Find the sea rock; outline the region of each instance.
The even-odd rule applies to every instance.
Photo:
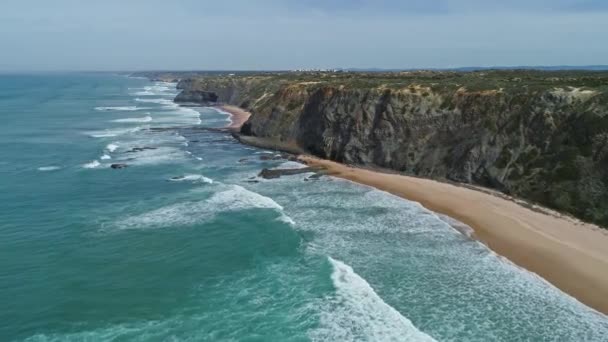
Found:
[[[184,90],[175,97],[174,101],[177,103],[194,103],[205,104],[216,103],[218,100],[218,96],[214,92],[195,90]]]
[[[111,168],[114,169],[122,169],[128,167],[128,165],[127,164],[119,163],[114,163],[116,164],[111,164]]]
[[[317,172],[321,169],[312,167],[305,167],[307,168],[289,169],[268,169],[266,168],[261,171],[258,176],[267,179],[274,179],[283,176],[295,175],[300,174],[313,172]]]
[[[147,150],[155,150],[158,148],[154,147],[135,147],[129,150],[124,152],[125,153],[132,153],[141,152]]]
[[[285,159],[287,158],[283,155],[278,154],[276,155],[264,154],[259,157],[260,160],[268,161],[269,160],[278,160]]]

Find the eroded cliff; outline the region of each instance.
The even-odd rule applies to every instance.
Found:
[[[179,86],[187,91],[197,90],[214,92],[219,101],[237,105],[252,111],[252,116],[242,129],[242,133],[297,145],[315,155],[341,162],[382,167],[420,176],[443,179],[486,186],[566,212],[586,220],[608,226],[608,74],[587,72],[490,71],[473,73],[421,72],[386,74],[317,74],[195,78],[182,81]]]

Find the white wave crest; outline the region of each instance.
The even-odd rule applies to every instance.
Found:
[[[251,208],[265,208],[274,209],[283,212],[283,207],[270,198],[244,188],[238,185],[232,185],[232,188],[228,190],[214,194],[208,201],[208,203],[217,205],[225,210],[235,210]]]
[[[109,106],[105,107],[95,107],[95,110],[100,111],[137,111],[143,109],[145,109],[135,106]]]
[[[167,206],[138,215],[132,216],[117,222],[118,229],[139,229],[162,228],[181,225],[190,225],[200,223],[213,218],[215,214],[228,211],[235,211],[249,209],[272,209],[277,211],[284,215],[282,206],[270,198],[248,190],[238,185],[232,185],[227,190],[216,193],[210,198],[204,201],[191,201],[174,204]]]
[[[156,115],[154,118],[154,122],[159,124],[178,125],[193,125],[201,123],[200,117],[200,113],[194,109],[181,107],[172,107],[166,106],[166,109],[170,109],[172,110],[165,115],[160,116]]]
[[[83,164],[82,167],[88,169],[93,169],[98,168],[102,165],[96,160],[93,161],[88,163]]]
[[[175,84],[167,83],[159,83],[153,86],[148,86],[141,88],[128,88],[131,90],[139,90],[133,94],[137,96],[166,96],[175,94]]]
[[[143,123],[152,121],[152,117],[148,115],[149,116],[134,118],[128,118],[112,120],[112,122],[121,123]]]
[[[53,171],[61,169],[61,167],[59,166],[45,166],[37,168],[39,169],[37,170],[41,171]]]
[[[135,101],[145,103],[152,103],[164,105],[177,105],[172,101],[174,100],[160,98],[148,99],[136,98]]]
[[[192,174],[188,175],[183,176],[170,178],[169,181],[178,182],[182,182],[186,181],[203,183],[212,184],[213,180],[209,178],[202,175]]]
[[[107,160],[111,159],[111,156],[107,154],[103,154],[100,158],[102,160]]]
[[[287,215],[283,213],[279,218],[277,218],[278,221],[286,223],[292,226],[295,226],[296,224],[296,223],[292,218]]]
[[[134,93],[134,95],[139,96],[154,96],[159,94],[150,91],[144,90],[146,91],[139,91]]]
[[[307,166],[307,165],[297,162],[292,161],[288,161],[279,165],[276,169],[299,169],[306,168]]]
[[[143,129],[148,128],[146,127],[137,127],[133,128],[112,129],[108,129],[101,131],[96,131],[85,133],[91,137],[98,138],[116,137],[117,136],[132,133],[134,133]]]
[[[372,287],[349,266],[339,261],[328,257],[333,269],[331,277],[336,289],[336,295],[321,316],[321,327],[313,332],[311,338],[316,341],[435,341],[433,338],[417,329],[412,322],[382,300],[376,293]]]
[[[119,146],[115,143],[111,143],[106,146],[106,150],[110,152],[114,152]]]
[[[186,153],[182,149],[168,146],[162,146],[154,149],[150,149],[132,153],[125,153],[117,160],[126,162],[131,165],[139,165],[143,166],[170,163],[180,161],[186,159]]]

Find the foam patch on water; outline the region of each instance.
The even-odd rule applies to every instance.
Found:
[[[59,166],[45,166],[37,168],[39,169],[37,170],[41,171],[55,171],[61,169],[61,167]]]
[[[442,221],[443,221],[448,224],[448,225],[469,238],[474,238],[474,229],[469,226],[449,216],[436,213],[436,216]]]
[[[134,133],[144,129],[147,129],[149,127],[145,127],[141,126],[143,127],[128,128],[114,129],[108,129],[101,131],[97,131],[89,132],[85,133],[91,137],[97,138],[101,138],[114,137],[122,135]]]
[[[83,164],[82,167],[88,169],[94,169],[99,168],[101,167],[101,163],[99,161],[95,160],[88,163]]]
[[[102,160],[110,160],[111,158],[111,156],[107,154],[103,154],[100,158]]]
[[[311,339],[315,341],[424,341],[431,342],[436,340],[417,329],[412,322],[380,298],[371,286],[350,267],[342,262],[328,257],[333,269],[331,278],[336,289],[335,297],[330,299],[321,315],[321,327],[311,333]]]
[[[138,165],[142,166],[162,164],[178,162],[185,160],[188,155],[181,149],[168,146],[161,146],[154,149],[145,150],[137,152],[120,154],[120,157],[114,158],[130,165]]]
[[[141,96],[154,96],[159,94],[149,91],[138,91],[140,92],[135,92],[134,95]]]
[[[148,116],[143,117],[127,118],[112,120],[112,122],[121,123],[144,123],[152,121],[152,117],[148,115]]]
[[[139,90],[135,92],[134,91],[133,95],[138,96],[171,96],[176,94],[175,84],[169,83],[158,83],[153,86],[146,86],[142,88],[128,88],[131,90]]]
[[[238,185],[231,185],[226,190],[213,194],[209,199],[202,201],[191,201],[178,203],[170,205],[138,215],[129,217],[116,223],[119,229],[135,229],[160,228],[201,223],[213,218],[215,214],[228,211],[237,211],[249,209],[271,209],[276,211],[283,215],[283,207],[270,198],[248,190]]]
[[[276,167],[275,169],[300,169],[308,167],[307,165],[298,162],[292,161],[288,161],[286,162],[285,162]]]
[[[188,174],[190,175],[185,175],[183,176],[170,178],[169,181],[176,182],[184,182],[189,181],[187,182],[202,183],[213,184],[213,180],[209,178],[202,175],[194,174]]]
[[[278,218],[277,219],[278,221],[286,223],[292,226],[295,226],[296,224],[296,222],[289,216],[284,213],[282,213],[282,215]]]
[[[140,98],[136,98],[135,101],[143,103],[151,103],[165,105],[176,106],[178,105],[174,103],[173,100],[160,98],[148,99]]]
[[[226,210],[235,210],[253,208],[266,208],[273,209],[283,212],[283,207],[273,200],[272,198],[264,196],[260,194],[246,189],[238,185],[232,185],[231,189],[214,194],[208,201],[208,203],[215,205]]]
[[[134,106],[107,106],[105,107],[95,107],[95,110],[100,111],[136,111],[140,110],[145,109],[140,107]]]
[[[110,152],[111,153],[115,151],[115,150],[119,148],[119,145],[116,143],[111,143],[106,146],[106,150]]]

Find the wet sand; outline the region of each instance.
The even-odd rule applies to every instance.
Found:
[[[342,164],[307,156],[299,156],[300,160],[312,166],[320,166],[326,168],[329,174],[380,189],[409,200],[418,202],[432,211],[452,217],[473,228],[475,238],[486,244],[489,248],[520,266],[539,275],[557,287],[589,306],[608,315],[608,230],[603,229],[545,209],[534,209],[503,196],[493,194],[491,190],[482,191],[437,181],[350,167]]]
[[[239,107],[230,105],[223,105],[218,107],[219,109],[230,114],[231,124],[226,127],[236,132],[238,132],[244,123],[247,121],[251,114],[243,109]]]

